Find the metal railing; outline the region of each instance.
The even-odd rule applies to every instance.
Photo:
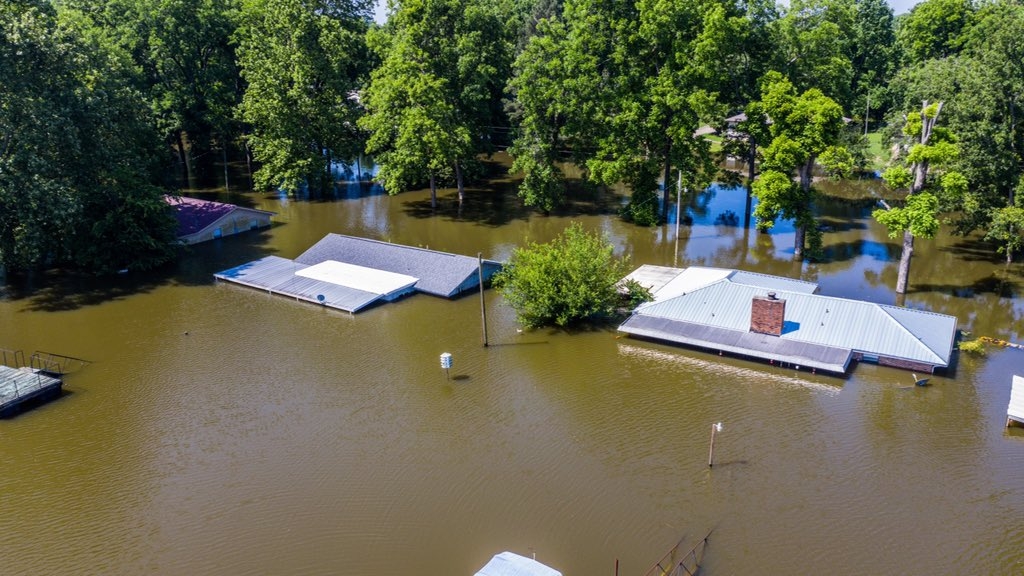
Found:
[[[0,365],[8,366],[12,368],[20,368],[25,366],[25,361],[24,352],[21,350],[9,350],[0,348]]]
[[[684,554],[679,554],[680,548],[685,540],[685,537],[681,540],[647,571],[643,576],[681,576],[685,574],[689,576],[695,576],[699,573],[704,554],[711,532],[709,531],[694,547]]]

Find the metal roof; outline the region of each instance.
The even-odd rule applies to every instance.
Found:
[[[781,278],[771,289],[787,302],[782,336],[774,338],[921,362],[935,366],[948,366],[956,330],[956,317],[909,309],[781,289],[790,280]],[[716,327],[727,330],[749,332],[753,297],[766,295],[765,282],[760,286],[734,282],[736,274],[700,288],[639,307],[634,314]],[[755,275],[744,273],[743,277],[746,282]],[[785,359],[799,364],[798,359]]]
[[[619,327],[620,331],[633,335],[742,355],[787,362],[806,367],[839,373],[846,372],[852,355],[851,350],[792,340],[741,330],[728,329],[710,325],[687,322],[654,316],[635,314]]]
[[[1007,414],[1009,418],[1019,422],[1024,423],[1024,377],[1014,375],[1012,381],[1011,391]]]
[[[294,260],[300,264],[313,265],[328,260],[332,260],[415,277],[419,279],[414,287],[419,291],[446,297],[454,297],[467,280],[474,284],[478,269],[477,258],[337,234],[329,234]],[[500,267],[499,263],[485,260],[484,278],[488,278]]]
[[[177,237],[181,237],[191,235],[203,230],[224,216],[238,210],[270,215],[274,213],[251,208],[246,208],[230,204],[182,196],[174,196],[164,195],[164,201],[174,208],[174,215],[178,223]]]
[[[411,287],[419,280],[414,277],[331,260],[327,260],[318,264],[296,271],[296,275],[367,292],[384,295]]]
[[[540,563],[533,559],[525,557],[506,551],[494,556],[488,563],[477,572],[475,576],[562,576],[561,572]]]
[[[634,279],[651,290],[655,302],[666,300],[704,287],[718,281],[726,279],[734,283],[749,285],[772,291],[787,291],[809,293],[815,293],[818,288],[817,284],[800,280],[738,270],[693,266],[684,269],[678,268],[648,265],[642,265],[628,275],[626,279]]]
[[[370,292],[302,276],[297,274],[309,267],[275,255],[267,257],[215,274],[218,279],[240,284],[350,312],[356,312],[377,300],[383,298],[385,294]]]

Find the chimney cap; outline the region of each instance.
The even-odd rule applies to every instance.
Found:
[[[777,298],[776,292],[772,291],[769,291],[767,295],[768,299],[772,300],[776,300]]]

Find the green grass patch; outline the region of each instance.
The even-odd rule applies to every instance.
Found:
[[[889,151],[883,140],[883,136],[881,132],[871,132],[867,134],[868,145],[866,152],[867,165],[869,169],[874,170],[883,171],[887,164],[889,159]]]
[[[710,149],[712,153],[716,153],[721,152],[722,148],[722,144],[724,140],[723,137],[715,135],[707,135],[703,137],[711,143]]]

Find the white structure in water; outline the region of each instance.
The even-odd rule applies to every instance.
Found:
[[[1007,427],[1015,422],[1024,426],[1024,376],[1013,376],[1010,399],[1008,410]]]
[[[563,576],[560,572],[530,558],[525,557],[506,551],[494,556],[475,576]]]

